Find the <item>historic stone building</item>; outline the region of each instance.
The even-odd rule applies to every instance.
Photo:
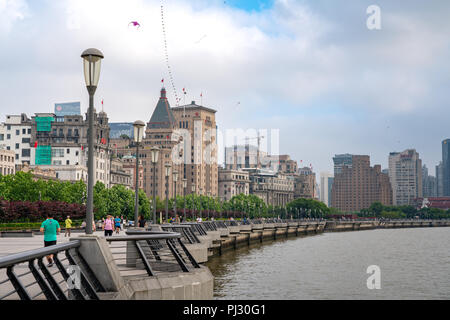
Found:
[[[294,177],[290,175],[286,175],[265,169],[243,169],[249,172],[250,180],[250,194],[253,194],[261,198],[267,205],[280,206],[284,206],[294,199]]]
[[[122,185],[126,187],[127,188],[131,188],[132,186],[132,176],[133,176],[130,171],[125,169],[124,166],[124,162],[119,158],[113,158],[110,163],[111,167],[110,176],[110,185],[111,187],[115,185]]]
[[[14,174],[15,172],[15,152],[12,150],[8,150],[5,148],[0,148],[0,175],[5,175]]]
[[[215,110],[197,105],[193,102],[189,105],[171,108],[166,95],[166,89],[162,88],[159,100],[151,118],[147,125],[145,138],[143,144],[143,150],[139,153],[144,169],[144,189],[148,196],[153,196],[153,166],[151,162],[151,146],[157,146],[160,150],[156,171],[156,195],[165,199],[166,182],[165,163],[172,165],[169,177],[168,195],[171,199],[174,195],[175,187],[173,179],[173,171],[178,170],[178,180],[176,184],[176,191],[177,195],[183,195],[183,178],[187,180],[186,193],[192,193],[192,184],[195,184],[195,193],[214,196],[218,196],[218,173]]]
[[[314,172],[310,168],[306,167],[300,170],[299,174],[293,176],[295,181],[294,186],[294,199],[301,198],[306,198],[311,199],[315,198],[317,193],[316,186],[316,177]]]
[[[370,168],[370,157],[366,155],[352,155],[351,162],[351,168],[344,163],[335,176],[332,188],[332,197],[331,202],[333,207],[345,212],[358,211],[362,209],[369,208],[372,203],[376,202],[380,202],[385,205],[392,205],[392,190],[388,175],[381,172],[381,165],[376,165]]]
[[[136,169],[136,156],[126,155],[121,158],[121,159],[123,163],[123,170],[124,170],[130,175],[131,179],[131,189],[135,190],[136,172],[135,167]],[[142,160],[139,160],[138,177],[138,188],[140,189],[144,189],[144,168],[142,164]]]
[[[82,115],[66,115],[62,117],[58,117],[53,113],[36,113],[31,120],[31,166],[39,166],[43,169],[54,169],[58,179],[75,181],[80,180],[87,181],[88,141],[88,112],[84,120]],[[95,133],[94,142],[95,146],[94,159],[94,166],[95,170],[94,183],[101,181],[106,187],[110,187],[110,163],[111,151],[109,145],[109,133],[108,118],[106,112],[101,112],[97,114],[94,109],[94,125]]]
[[[218,175],[219,173],[219,182],[218,180],[219,188],[219,198],[224,201],[230,200],[233,196],[241,194],[247,195],[249,194],[250,182],[249,173],[245,171],[241,170],[228,170],[219,168]]]

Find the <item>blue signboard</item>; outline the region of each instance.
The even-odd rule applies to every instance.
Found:
[[[57,117],[63,117],[66,115],[81,115],[81,111],[80,102],[72,102],[70,103],[56,103],[55,106],[55,112],[54,112]]]
[[[134,136],[134,132],[133,123],[109,123],[110,130],[110,134],[109,135],[111,139],[116,139],[120,138],[121,135],[126,135],[131,138],[135,137]]]

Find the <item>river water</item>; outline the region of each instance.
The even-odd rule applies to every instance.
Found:
[[[252,300],[263,299],[287,300],[304,299],[450,299],[450,227],[441,228],[384,229],[350,232],[328,233],[311,236],[281,240],[256,244],[227,252],[221,256],[212,258],[207,264],[215,278],[214,299],[248,299]],[[371,274],[367,273],[367,268],[372,265],[378,266],[380,271],[381,289],[368,289],[367,281]]]

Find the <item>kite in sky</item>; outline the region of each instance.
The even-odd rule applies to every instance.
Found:
[[[133,22],[130,22],[128,26],[133,25],[133,26],[138,28],[139,29],[140,28],[140,24],[136,21],[131,21]]]

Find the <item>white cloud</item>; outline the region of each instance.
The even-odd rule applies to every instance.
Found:
[[[5,32],[9,32],[14,23],[18,20],[22,20],[26,17],[27,13],[27,6],[24,0],[0,0],[0,33]]]

